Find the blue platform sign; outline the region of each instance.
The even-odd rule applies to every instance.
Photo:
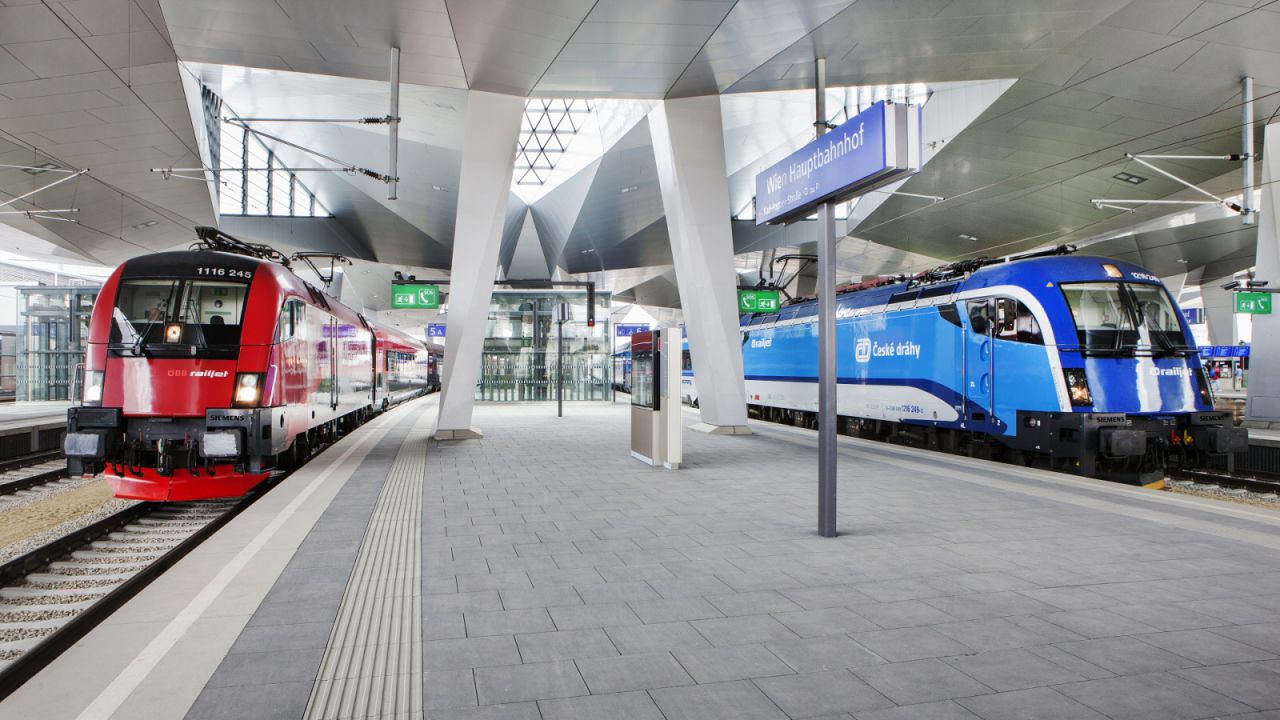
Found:
[[[1204,324],[1203,315],[1203,308],[1182,308],[1181,310],[1188,325]]]
[[[1214,355],[1214,346],[1199,346],[1199,354],[1202,359],[1212,359]]]
[[[1245,358],[1250,356],[1250,345],[1238,345],[1232,347],[1232,357],[1241,358]]]
[[[811,214],[818,204],[829,201],[841,201],[899,179],[920,168],[920,108],[881,101],[800,149],[756,176],[756,224],[788,222]]]
[[[630,337],[636,333],[647,332],[651,329],[648,324],[616,324],[615,329],[616,337]]]
[[[427,338],[446,338],[446,324],[442,323],[430,323],[427,327]]]

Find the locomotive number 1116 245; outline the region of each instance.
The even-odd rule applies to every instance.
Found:
[[[213,277],[250,280],[253,274],[252,270],[243,270],[215,267],[200,267],[196,269],[198,275],[206,277]]]

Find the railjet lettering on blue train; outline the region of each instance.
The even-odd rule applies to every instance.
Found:
[[[867,363],[874,357],[907,358],[915,360],[920,358],[922,350],[920,345],[911,341],[892,342],[882,343],[874,341],[869,338],[860,338],[855,346],[855,360],[859,363]]]

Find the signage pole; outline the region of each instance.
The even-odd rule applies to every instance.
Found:
[[[1254,132],[1253,77],[1247,76],[1242,78],[1241,83],[1242,101],[1241,105],[1242,115],[1242,153],[1244,160],[1242,167],[1242,211],[1243,224],[1250,225],[1254,224],[1253,198],[1254,182]]]
[[[825,202],[818,207],[818,225],[821,236],[818,241],[818,276],[817,289],[819,309],[819,416],[818,533],[824,537],[835,537],[837,532],[836,433],[837,350],[835,312],[835,236],[833,203]],[[815,62],[816,133],[819,137],[828,131],[825,97],[826,85],[826,69],[825,58],[817,58]]]
[[[400,67],[400,47],[391,48],[389,81],[390,85],[390,101],[388,117],[389,129],[388,200],[397,200],[398,166],[398,128],[400,121],[399,115]]]
[[[567,307],[562,303],[557,308],[557,319],[558,331],[557,354],[557,417],[563,417],[563,326],[565,319]]]

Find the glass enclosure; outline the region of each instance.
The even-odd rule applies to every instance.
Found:
[[[35,287],[20,288],[18,305],[19,317],[17,359],[17,401],[78,400],[81,395],[85,346],[88,337],[90,317],[100,287]]]
[[[507,402],[556,401],[559,346],[556,307],[565,302],[570,306],[569,318],[563,325],[563,396],[565,401],[611,401],[611,329],[609,323],[610,293],[595,292],[595,327],[587,327],[586,291],[567,290],[523,290],[495,291],[492,298],[476,399],[480,401]]]
[[[17,376],[16,371],[16,333],[8,329],[0,330],[0,402],[10,402],[16,399]]]

